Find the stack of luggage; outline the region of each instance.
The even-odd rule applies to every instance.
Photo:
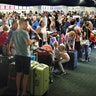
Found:
[[[49,87],[49,67],[46,63],[48,62],[43,63],[39,62],[38,63],[39,60],[38,59],[39,56],[37,56],[37,53],[33,53],[32,55],[31,53],[30,60],[31,58],[30,67],[30,71],[28,84],[27,88],[27,92],[28,92],[32,95],[37,96],[41,96],[47,92]],[[7,64],[6,73],[6,78],[8,79],[5,79],[6,85],[7,86],[9,91],[16,91],[16,75],[15,62],[14,62],[6,63],[7,62],[8,62],[8,60],[6,61],[4,60],[5,63]],[[22,83],[21,85],[21,91],[22,89]],[[37,60],[38,60],[37,62],[36,60]],[[5,70],[4,71],[5,73]],[[22,76],[23,78],[23,75]],[[22,78],[21,79],[22,81]]]
[[[45,45],[40,48],[36,50],[37,58],[38,58],[38,62],[46,64],[49,66],[49,74],[50,72],[49,77],[50,83],[54,82],[53,81],[53,71],[54,67],[51,53],[52,53],[52,47],[49,45]]]
[[[49,66],[45,64],[42,64],[36,61],[31,61],[30,67],[30,71],[28,84],[27,89],[28,93],[30,93],[32,95],[37,96],[41,96],[47,92],[49,87]],[[14,62],[10,64],[9,67],[8,83],[8,89],[12,91],[16,90],[16,71]],[[21,91],[22,89],[22,83],[21,85]],[[23,78],[23,75],[22,76]]]
[[[37,62],[33,61],[31,64],[30,71],[29,79],[28,90],[30,93],[31,94],[35,96],[41,96],[48,91],[49,85],[49,69],[48,65],[44,64],[40,64]]]
[[[49,70],[49,66],[51,63],[50,64],[51,60],[51,58],[49,58],[49,54],[47,59],[49,59],[45,62],[44,58],[43,60],[42,60],[42,55],[41,57],[39,53],[38,55],[38,52],[35,53],[31,54],[30,59],[31,59],[30,66],[30,71],[28,84],[27,88],[27,92],[28,92],[32,95],[37,96],[41,96],[43,95],[48,91],[49,87],[49,80],[50,80],[49,78],[50,74]],[[10,57],[10,58],[7,56],[0,56],[0,84],[1,88],[3,86],[7,87],[9,92],[11,91],[12,92],[16,92],[16,72],[14,59]],[[22,83],[20,88],[21,88],[22,91]],[[40,62],[41,60],[43,61],[41,62]],[[43,57],[45,58],[47,57]],[[48,61],[50,62],[47,62]],[[23,75],[22,76],[23,78]],[[22,81],[22,78],[21,79]]]

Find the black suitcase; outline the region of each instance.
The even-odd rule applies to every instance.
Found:
[[[4,56],[0,55],[0,87],[2,87],[7,86],[8,76],[9,63],[15,60],[14,59],[13,57]]]
[[[73,70],[74,69],[77,67],[78,59],[78,54],[76,50],[74,51],[68,51],[69,57],[70,55],[70,60],[62,65],[64,65],[64,68]]]
[[[16,73],[15,62],[13,62],[9,64],[8,79],[8,85],[7,83],[8,89],[13,91],[14,90],[15,92],[16,88]]]
[[[9,68],[8,57],[6,56],[0,56],[0,87],[3,87],[7,85],[8,75],[8,66]]]
[[[53,65],[52,64],[52,57],[48,54],[38,54],[38,62],[41,63],[47,64],[49,66]]]

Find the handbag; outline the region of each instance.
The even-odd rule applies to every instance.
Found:
[[[94,35],[95,37],[96,35],[96,30],[92,30],[92,32]]]
[[[81,47],[83,45],[89,45],[89,40],[82,40],[80,43]]]
[[[87,39],[82,40],[80,43],[81,47],[83,45],[89,45],[88,32],[87,34]]]
[[[37,33],[39,34],[35,36],[35,39],[38,41],[41,39],[39,38],[43,39],[43,34],[41,33]]]

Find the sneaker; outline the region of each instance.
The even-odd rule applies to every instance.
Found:
[[[96,48],[96,45],[93,47]]]
[[[85,60],[85,62],[90,62],[87,60],[89,59]]]
[[[63,72],[59,75],[66,75],[66,72]]]
[[[82,58],[81,61],[83,62],[87,61],[86,60]]]
[[[58,73],[60,71],[58,69],[54,69],[53,72],[54,73]]]
[[[89,62],[92,60],[89,58],[88,61]]]

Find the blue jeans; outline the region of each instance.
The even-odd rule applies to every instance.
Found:
[[[96,30],[96,27],[94,27],[94,30]]]
[[[89,46],[87,45],[84,46],[85,54],[85,58],[87,61],[90,57]]]

